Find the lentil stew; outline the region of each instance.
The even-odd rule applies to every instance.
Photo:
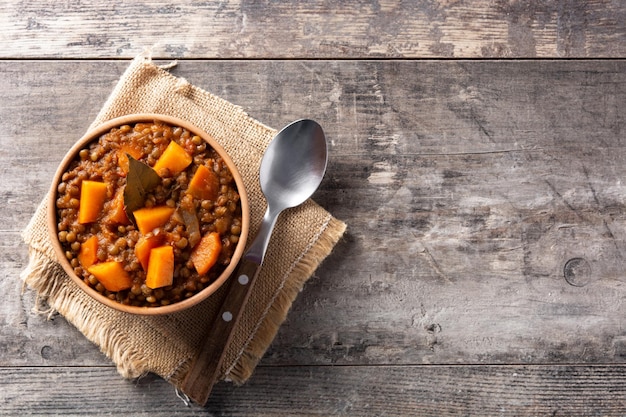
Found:
[[[84,285],[106,299],[107,304],[134,307],[164,307],[190,299],[223,277],[236,256],[241,256],[247,231],[242,206],[242,185],[237,183],[232,162],[202,137],[185,127],[158,119],[121,124],[111,128],[76,150],[63,171],[58,173],[54,201],[56,235],[66,265]]]

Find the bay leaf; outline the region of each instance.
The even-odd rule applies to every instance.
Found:
[[[130,220],[135,223],[133,212],[143,207],[148,194],[160,184],[161,179],[154,169],[146,164],[135,159],[130,154],[126,154],[129,162],[129,166],[126,181],[126,185],[124,189],[124,207],[127,215]]]

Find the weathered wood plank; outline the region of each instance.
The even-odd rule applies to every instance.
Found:
[[[551,1],[481,0],[466,2],[445,0],[396,2],[362,1],[357,2],[297,1],[270,2],[245,0],[222,2],[179,1],[174,4],[147,0],[135,2],[65,1],[38,0],[34,1],[7,1],[0,3],[0,58],[121,58],[134,56],[153,45],[155,56],[188,58],[376,58],[454,57],[459,58],[495,57],[622,57],[626,51],[626,3],[608,0],[576,1]]]
[[[112,368],[0,368],[0,414],[26,416],[55,414],[89,416],[107,415],[160,416],[183,416],[201,415],[226,416],[249,415],[264,416],[287,415],[310,416],[443,416],[476,415],[486,416],[555,415],[580,416],[623,416],[626,411],[626,366],[413,366],[329,367],[261,367],[247,384],[237,388],[224,382],[217,385],[205,410],[195,405],[187,407],[169,384],[149,376],[136,382],[122,381]]]
[[[393,364],[622,363],[626,357],[624,259],[626,236],[625,194],[626,154],[622,137],[626,99],[626,61],[589,61],[459,62],[361,61],[182,61],[174,73],[245,108],[253,116],[276,128],[297,117],[315,117],[325,128],[332,147],[328,175],[314,199],[349,224],[348,236],[305,288],[263,362],[267,364]],[[0,72],[10,87],[0,91],[0,166],[7,181],[0,182],[0,236],[5,243],[0,263],[3,273],[0,313],[0,358],[2,366],[107,364],[106,360],[61,319],[50,323],[30,312],[34,301],[29,291],[22,297],[17,275],[25,264],[26,250],[17,238],[44,192],[57,162],[94,117],[127,64],[123,62],[76,62],[0,61]]]

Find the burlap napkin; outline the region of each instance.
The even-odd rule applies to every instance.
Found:
[[[154,372],[177,387],[181,383],[199,346],[225,295],[222,289],[194,308],[181,313],[158,317],[129,315],[99,304],[79,290],[56,262],[46,226],[46,201],[45,197],[22,235],[29,248],[29,264],[21,275],[26,284],[100,348],[116,365],[121,375],[131,378]],[[342,236],[346,226],[310,200],[298,208],[284,212],[279,219],[269,246],[262,272],[227,352],[221,372],[222,377],[241,384],[248,379],[277,332],[295,298],[306,281]],[[239,168],[248,191],[251,209],[250,242],[258,229],[266,206],[258,181],[258,172],[263,152],[276,132],[250,117],[240,108],[199,88],[155,65],[148,57],[140,56],[131,63],[93,123],[92,128],[112,118],[133,113],[159,113],[184,118],[210,134],[225,148]]]

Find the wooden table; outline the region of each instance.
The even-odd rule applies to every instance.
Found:
[[[622,416],[626,414],[626,117],[626,5],[619,1],[518,1],[300,2],[296,1],[156,2],[42,1],[4,2],[0,5],[0,144],[0,237],[0,415],[244,415],[248,416],[301,415],[581,415]],[[34,292],[23,290],[19,275],[27,264],[27,249],[19,237],[49,185],[50,178],[65,151],[88,127],[131,59],[148,47],[163,63],[179,59],[172,73],[243,107],[251,116],[277,128],[298,117],[313,117],[323,125],[330,142],[329,171],[314,199],[349,225],[346,236],[305,287],[252,379],[242,387],[219,383],[206,409],[185,405],[168,383],[151,375],[132,382],[121,379],[111,362],[60,316],[37,314]]]

